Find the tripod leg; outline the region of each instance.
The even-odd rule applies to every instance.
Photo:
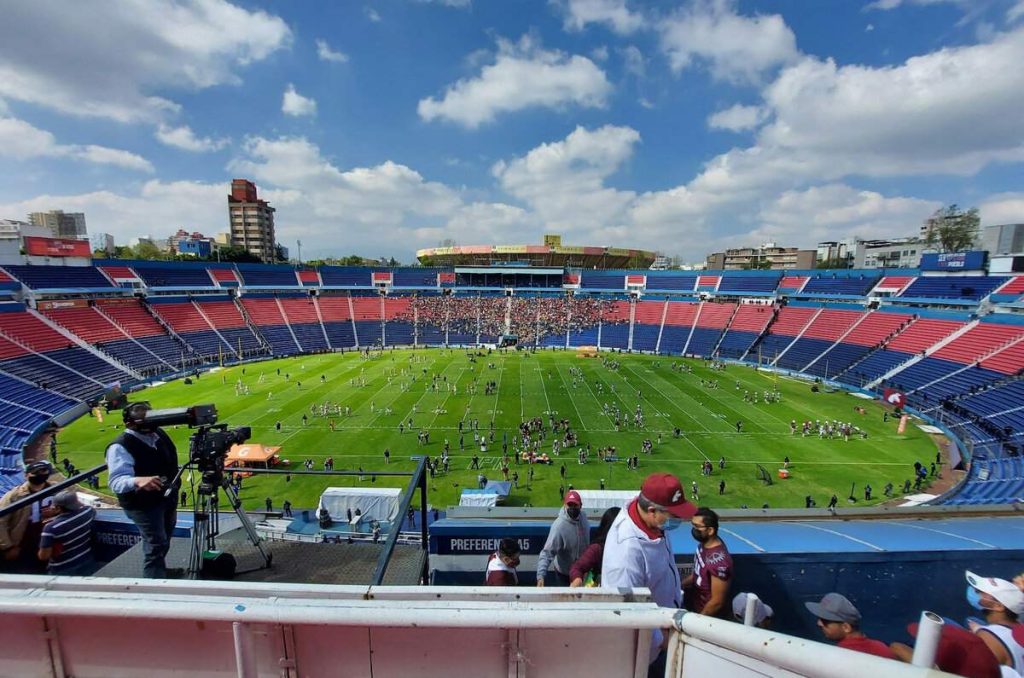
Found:
[[[262,539],[257,532],[252,522],[248,516],[242,509],[240,500],[227,478],[225,476],[221,486],[231,505],[235,513],[238,517],[250,541],[256,548],[262,556],[265,567],[269,567],[272,563],[272,554],[264,547]]]

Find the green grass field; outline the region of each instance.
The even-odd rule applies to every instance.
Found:
[[[435,349],[378,353],[368,359],[354,353],[318,355],[270,361],[204,374],[190,386],[178,380],[132,395],[132,400],[149,400],[157,409],[215,402],[224,424],[252,427],[252,442],[282,446],[281,456],[299,470],[305,457],[315,459],[317,471],[331,455],[337,469],[411,470],[419,453],[439,457],[446,437],[451,443],[451,473],[431,479],[429,503],[440,508],[457,503],[462,489],[476,486],[477,471],[469,469],[474,452],[471,433],[466,433],[466,451],[459,451],[458,421],[478,419],[481,433],[494,421],[495,438],[481,464],[488,478],[500,480],[502,432],[508,432],[510,446],[519,421],[551,411],[570,421],[581,442],[595,450],[588,464],[579,466],[575,449],[562,452],[553,465],[536,465],[532,485],[526,488],[527,464],[510,466],[521,474],[520,489],[513,491],[509,505],[559,505],[560,465],[565,463],[568,484],[580,489],[597,489],[602,478],[607,489],[637,489],[646,474],[659,469],[677,474],[687,488],[697,480],[702,504],[714,507],[803,507],[806,494],[824,507],[833,491],[844,501],[854,482],[863,506],[863,484],[871,483],[877,503],[887,481],[899,488],[912,474],[915,459],[927,464],[935,458],[935,443],[913,424],[898,436],[894,417],[884,424],[881,406],[845,393],[812,393],[809,384],[731,364],[725,371],[711,370],[700,361],[687,360],[693,374],[671,369],[682,359],[635,355],[614,355],[622,366],[612,371],[596,358],[579,358],[573,351],[496,353],[471,363],[465,351]],[[241,493],[246,508],[262,508],[264,498],[271,495],[277,508],[286,497],[296,508],[313,507],[325,486],[371,485],[354,477],[292,476],[290,483],[281,475],[247,477]],[[59,435],[59,455],[84,470],[102,462],[104,447],[119,433],[120,413],[114,412],[101,423],[87,416],[66,427]],[[869,432],[868,439],[823,439],[790,435],[791,419],[847,420]],[[630,416],[640,402],[646,418],[646,429],[617,431],[602,407],[606,401]],[[325,399],[351,408],[351,415],[335,417],[336,431],[330,431],[328,418],[310,416],[305,427],[301,417]],[[782,402],[753,404],[743,401],[743,389],[762,392],[777,384]],[[639,454],[639,471],[626,470],[625,457],[638,452],[645,437],[655,441],[653,455]],[[425,389],[433,373],[458,386],[458,395]],[[414,428],[430,431],[430,445],[420,447],[415,432],[399,433],[398,425],[412,417]],[[614,444],[622,461],[610,463],[597,460],[596,448]],[[169,429],[183,459],[190,430],[181,427]],[[775,482],[768,487],[756,478],[758,463],[771,473]],[[791,459],[789,480],[775,478],[785,455]],[[379,485],[406,486],[407,478],[376,478]],[[714,475],[703,478],[699,468],[706,457],[714,463]],[[250,395],[235,396],[235,384],[240,379],[249,387]],[[497,395],[484,396],[485,381],[497,381]],[[581,369],[585,377],[574,389],[571,368]],[[701,380],[718,380],[719,389],[705,389]],[[391,448],[391,466],[384,465],[383,449]],[[727,490],[720,497],[717,486],[724,478]],[[723,472],[717,465],[721,455],[728,461]],[[480,385],[475,395],[467,387],[476,380]],[[684,433],[679,439],[671,435],[677,425]],[[736,433],[735,421],[743,420],[742,432]],[[867,414],[856,414],[854,407],[865,406]],[[542,449],[550,454],[552,436]]]

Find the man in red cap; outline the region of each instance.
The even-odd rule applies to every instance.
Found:
[[[537,587],[544,587],[546,577],[548,584],[568,587],[570,583],[569,574],[571,566],[582,554],[589,544],[590,530],[586,515],[582,511],[582,500],[577,490],[569,490],[564,496],[564,504],[550,530],[546,541],[538,557],[537,568]]]
[[[639,495],[628,503],[615,519],[607,535],[602,564],[602,587],[612,589],[645,587],[650,589],[653,601],[662,607],[679,608],[682,604],[681,583],[671,546],[665,532],[678,526],[695,515],[698,509],[686,500],[680,481],[673,475],[666,473],[653,473],[644,480]],[[651,647],[649,674],[663,676],[665,671],[667,635],[655,629]]]

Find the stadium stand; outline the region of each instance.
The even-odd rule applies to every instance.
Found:
[[[299,344],[301,352],[315,352],[328,350],[329,346],[326,332],[321,322],[318,310],[311,298],[307,296],[296,296],[278,295],[278,301],[282,314]]]
[[[804,329],[820,310],[815,308],[791,305],[780,308],[776,318],[760,341],[752,347],[747,356],[747,360],[752,360],[761,364],[768,362],[774,364],[787,348]]]
[[[126,365],[142,374],[156,374],[171,367],[157,355],[135,340],[108,317],[99,311],[95,305],[49,308],[40,312],[82,339]]]
[[[298,286],[294,270],[287,268],[274,266],[253,264],[239,264],[238,269],[245,287],[262,287],[279,289]]]
[[[361,296],[351,298],[352,310],[355,327],[357,342],[360,347],[369,347],[381,345],[383,337],[382,316],[383,305],[381,297],[375,293],[373,297]],[[465,343],[475,343],[475,340]]]
[[[327,337],[332,348],[337,349],[350,348],[356,346],[355,331],[352,319],[351,299],[347,296],[336,296],[322,295],[314,300],[319,310]]]
[[[252,330],[233,299],[229,298],[196,298],[195,303],[200,312],[204,315],[211,326],[215,328],[223,338],[234,350],[237,355],[244,357],[253,357],[267,353],[259,339]]]
[[[242,305],[250,320],[263,338],[270,346],[274,355],[281,356],[290,355],[301,352],[298,341],[285,320],[276,298],[271,295],[247,295],[241,299]]]
[[[646,351],[657,351],[658,338],[661,331],[663,317],[665,313],[667,302],[661,301],[639,301],[635,305],[632,346],[633,350]]]
[[[761,295],[773,293],[780,281],[780,274],[768,272],[757,275],[744,275],[726,272],[723,276],[717,290],[722,293],[731,293]]]
[[[233,268],[209,268],[208,270],[211,277],[218,286],[224,288],[238,287],[240,282]]]
[[[779,282],[777,289],[778,293],[791,293],[800,292],[810,278],[807,276],[794,276],[786,275]]]
[[[210,277],[205,268],[197,267],[185,267],[173,265],[155,265],[151,263],[133,263],[132,268],[148,287],[159,288],[170,288],[195,291],[212,288],[213,284]]]
[[[697,276],[684,274],[678,275],[673,274],[671,275],[648,275],[646,288],[648,291],[689,292],[693,292],[695,288],[697,280]]]
[[[711,356],[732,316],[737,308],[737,303],[703,302],[698,310],[694,327],[683,351],[686,354],[700,357]]]
[[[903,291],[901,297],[965,300],[978,301],[1008,280],[1000,276],[926,276],[918,278]]]
[[[857,276],[841,276],[834,273],[820,273],[810,277],[799,294],[803,296],[863,296],[874,286],[878,279],[878,274],[862,273]]]
[[[927,349],[939,341],[943,340],[964,327],[964,322],[929,318],[920,318],[911,323],[884,345],[847,371],[840,379],[844,383],[863,386],[881,377],[897,366],[904,363],[921,354]]]
[[[11,275],[28,287],[34,290],[42,290],[46,289],[57,290],[101,290],[112,287],[110,281],[97,269],[91,266],[54,266],[22,265],[5,265],[5,270]]]
[[[719,355],[726,358],[741,359],[767,327],[777,312],[774,306],[746,304],[740,304],[719,345],[717,351]]]
[[[827,308],[821,310],[805,328],[800,338],[796,340],[780,358],[777,364],[782,367],[798,371],[804,370],[813,365],[817,369],[810,372],[819,376],[829,369],[831,364],[827,356],[831,348],[866,315],[860,310],[840,310]]]
[[[625,289],[625,275],[605,272],[587,270],[582,272],[581,287],[583,289],[618,291],[620,292]]]
[[[147,300],[152,311],[161,317],[176,334],[181,339],[191,348],[194,354],[207,360],[223,360],[226,353],[231,358],[235,357],[234,350],[210,323],[189,297],[152,297]]]
[[[371,269],[351,267],[340,267],[324,266],[319,269],[321,279],[324,287],[370,287],[371,283]]]
[[[669,301],[665,316],[664,325],[658,352],[674,355],[681,355],[689,338],[700,304],[693,302],[687,302]]]

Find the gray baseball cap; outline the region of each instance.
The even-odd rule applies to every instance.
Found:
[[[861,621],[861,615],[857,609],[845,596],[833,592],[825,595],[819,603],[805,602],[805,606],[812,614],[821,619],[829,621],[851,623],[855,623]]]
[[[70,511],[75,511],[79,509],[83,506],[78,499],[77,492],[73,490],[63,490],[55,495],[53,503],[63,509]]]

